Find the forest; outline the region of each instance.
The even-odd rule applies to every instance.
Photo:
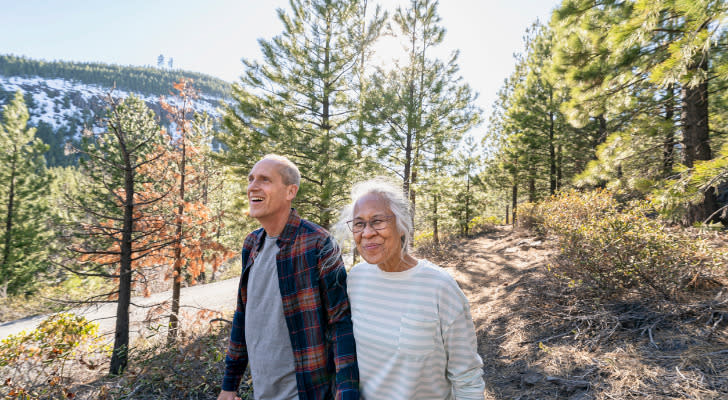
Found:
[[[20,56],[8,55],[0,55],[0,75],[9,76],[20,76],[50,78],[59,78],[80,81],[105,87],[113,87],[145,95],[152,95],[162,93],[168,93],[172,85],[184,77],[194,80],[197,88],[203,92],[221,98],[228,98],[230,94],[230,88],[228,83],[220,79],[204,74],[180,70],[156,68],[149,66],[142,67],[136,66],[122,66],[91,62],[85,63],[58,61],[39,61]]]
[[[709,288],[712,303],[680,308],[698,320],[711,327],[708,342],[722,359],[699,387],[706,399],[728,394],[727,383],[716,377],[728,370],[725,353],[728,307],[721,297],[728,280],[728,254],[724,243],[715,246],[705,238],[722,237],[728,217],[728,5],[725,1],[563,0],[548,21],[536,21],[524,34],[524,52],[516,54],[516,68],[505,79],[491,110],[480,110],[475,103],[477,93],[460,77],[457,51],[442,59],[433,54],[446,35],[434,0],[414,0],[390,14],[367,0],[291,0],[289,9],[279,11],[282,31],[272,39],[259,39],[262,60],[243,59],[242,77],[229,88],[217,79],[145,67],[119,69],[105,64],[53,62],[32,63],[22,57],[0,56],[0,74],[65,77],[109,86],[112,82],[131,91],[173,92],[163,103],[165,124],[138,97],[107,98],[103,131],[85,130],[80,142],[63,148],[79,162],[69,165],[51,165],[45,158],[49,148],[28,124],[29,115],[22,92],[8,96],[0,115],[0,323],[23,317],[38,309],[62,311],[73,305],[112,302],[117,306],[113,343],[100,343],[92,326],[79,317],[60,314],[32,335],[9,337],[0,344],[0,373],[8,377],[0,392],[9,398],[71,398],[81,393],[68,371],[90,365],[120,379],[112,398],[176,398],[143,357],[153,350],[135,347],[129,339],[129,309],[133,296],[171,289],[170,305],[160,312],[157,349],[179,347],[189,339],[180,319],[181,288],[236,275],[236,256],[246,234],[258,226],[247,215],[246,177],[255,162],[269,152],[289,157],[301,170],[302,184],[294,205],[302,217],[340,233],[339,213],[353,184],[373,176],[385,176],[400,183],[415,217],[415,248],[441,255],[456,242],[495,229],[524,230],[556,241],[559,251],[541,267],[554,286],[593,309],[626,301],[665,305],[707,300]],[[374,45],[385,35],[397,37],[406,51],[400,61],[384,68],[373,63]],[[191,398],[214,398],[219,388],[219,368],[208,366],[199,387],[175,380]],[[220,120],[193,111],[189,104],[202,91],[226,98]],[[196,342],[204,360],[221,362],[218,336],[210,335]],[[350,257],[351,239],[341,238],[344,257]],[[652,324],[641,331],[654,344]],[[125,371],[147,371],[144,380]],[[212,151],[211,140],[221,143],[221,151]],[[91,356],[77,358],[82,345]],[[612,398],[600,392],[589,398]]]

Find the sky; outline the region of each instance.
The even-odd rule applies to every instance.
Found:
[[[148,65],[155,66],[159,55],[173,59],[173,67],[207,74],[232,82],[236,82],[243,71],[242,59],[261,59],[258,39],[270,39],[281,32],[283,27],[277,16],[276,8],[288,9],[288,0],[44,0],[0,0],[0,54],[12,54],[36,59],[107,63],[139,66]],[[523,50],[523,37],[527,28],[537,19],[547,23],[552,10],[561,2],[557,0],[440,0],[439,13],[446,31],[445,40],[438,52],[441,59],[456,49],[460,51],[459,60],[461,77],[479,94],[477,104],[483,111],[486,122],[497,92],[514,68],[513,54]],[[378,0],[384,8],[391,10],[404,0]],[[484,125],[476,129],[487,129]]]

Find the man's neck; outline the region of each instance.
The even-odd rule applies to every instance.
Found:
[[[283,231],[289,218],[290,214],[290,209],[288,213],[282,213],[278,215],[272,216],[263,220],[259,219],[258,221],[266,232],[266,235],[270,237],[278,237]]]

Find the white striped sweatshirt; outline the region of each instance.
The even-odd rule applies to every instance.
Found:
[[[426,260],[420,260],[416,266],[403,272],[384,272],[376,265],[361,263],[353,267],[348,276],[347,287],[351,307],[362,398],[366,400],[409,400],[484,399],[483,363],[477,352],[476,337],[467,299],[453,278],[443,269]]]

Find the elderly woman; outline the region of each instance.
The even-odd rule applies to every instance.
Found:
[[[361,397],[368,400],[393,399],[423,400],[464,399],[483,399],[482,361],[476,350],[476,337],[467,299],[453,278],[440,267],[424,259],[418,260],[407,252],[413,229],[407,201],[400,189],[384,180],[373,180],[357,184],[352,192],[352,203],[343,214],[353,235],[357,250],[365,261],[354,266],[348,276],[347,282],[360,376]]]

